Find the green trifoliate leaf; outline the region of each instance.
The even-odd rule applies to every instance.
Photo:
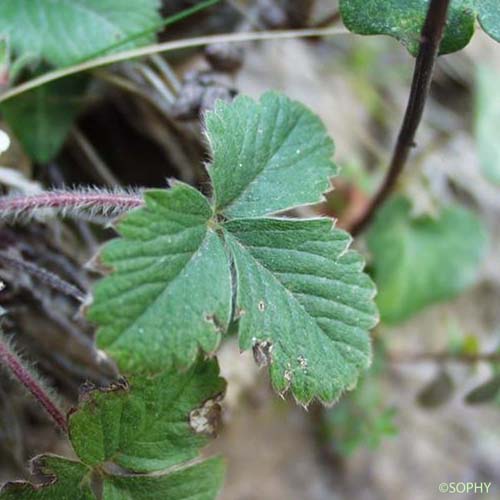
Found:
[[[487,238],[483,225],[474,215],[465,209],[457,206],[446,207],[436,218],[428,216],[412,217],[410,200],[400,196],[389,201],[379,212],[367,236],[368,246],[373,256],[374,277],[378,288],[377,302],[382,320],[388,323],[395,323],[405,320],[429,304],[452,298],[474,283],[486,248]]]
[[[85,76],[79,75],[49,83],[22,94],[2,104],[0,108],[6,120],[30,157],[41,163],[47,163],[55,157],[63,145],[83,102],[83,95],[89,79]]]
[[[319,120],[301,106],[275,93],[267,93],[258,104],[247,98],[237,99],[232,105],[220,104],[206,121],[215,159],[210,171],[214,184],[214,207],[197,191],[185,185],[178,185],[169,191],[146,192],[146,207],[130,214],[119,226],[122,238],[110,243],[103,252],[102,260],[115,271],[97,287],[89,317],[99,324],[97,344],[115,358],[124,373],[135,371],[154,373],[170,366],[185,367],[194,362],[199,349],[210,353],[218,346],[221,333],[227,331],[230,323],[239,329],[242,349],[253,349],[257,363],[270,362],[273,386],[282,393],[290,388],[298,401],[306,405],[313,397],[331,404],[344,391],[354,386],[360,372],[369,365],[371,353],[368,331],[377,321],[373,283],[363,272],[363,260],[354,252],[347,251],[350,238],[344,231],[332,230],[330,219],[305,220],[259,219],[263,214],[318,200],[336,170],[330,159],[332,144]],[[289,162],[291,143],[298,160]],[[302,168],[301,181],[296,184],[297,164]],[[228,254],[234,262],[236,274],[232,276]],[[240,137],[238,127],[252,133]],[[232,308],[232,293],[239,302]],[[267,140],[258,139],[260,129]]]
[[[109,476],[104,479],[103,488],[103,500],[155,500],[159,499],[178,500],[214,500],[222,485],[224,470],[224,463],[219,459],[211,459],[184,469],[164,474],[128,476]]]
[[[478,12],[479,21],[484,31],[497,41],[500,42],[500,2],[497,0],[476,0],[476,8]]]
[[[213,183],[216,210],[230,218],[257,217],[320,201],[323,193],[330,188],[329,177],[337,175],[337,168],[331,161],[334,145],[320,119],[303,105],[275,92],[268,92],[262,96],[258,104],[247,96],[240,96],[230,104],[219,101],[214,110],[206,115],[206,130],[212,153],[213,161],[208,170]]]
[[[429,5],[429,0],[340,0],[340,7],[344,23],[349,30],[362,35],[388,35],[397,39],[415,56],[418,51],[420,36]],[[450,53],[464,48],[469,42],[474,32],[474,25],[476,17],[475,0],[452,0],[449,8],[448,21],[440,49],[441,53]],[[479,5],[485,0],[478,0]]]
[[[207,353],[215,351],[229,322],[231,307],[231,281],[229,264],[222,242],[214,230],[210,228],[212,210],[206,198],[193,188],[179,183],[169,190],[152,190],[145,194],[146,207],[131,213],[118,225],[122,238],[111,241],[105,248],[101,256],[103,263],[115,271],[96,286],[93,303],[88,317],[100,325],[96,342],[111,355],[124,373],[140,371],[154,373],[174,365],[184,367],[194,363],[200,348]]]
[[[158,10],[160,2],[155,0],[3,0],[0,4],[0,33],[9,34],[13,49],[22,57],[29,55],[41,58],[56,66],[63,66],[76,63],[110,47],[115,47],[119,42],[147,30],[145,35],[119,46],[121,50],[152,41],[154,37],[154,33],[161,20]]]
[[[91,477],[90,479],[91,470],[81,463],[52,455],[42,455],[33,459],[31,464],[34,473],[44,479],[43,483],[32,484],[25,481],[16,481],[5,483],[0,491],[0,500],[6,500],[12,499],[35,500],[91,500],[95,498],[90,487]]]
[[[476,74],[476,82],[475,99],[476,103],[475,116],[475,132],[477,149],[480,165],[485,177],[491,182],[500,185],[500,142],[498,139],[498,132],[500,125],[500,72],[485,66],[478,66]]]
[[[207,443],[209,435],[215,434],[220,414],[219,401],[225,389],[225,383],[218,375],[217,362],[199,362],[186,372],[172,370],[153,376],[136,376],[125,382],[106,389],[95,389],[83,395],[78,409],[69,418],[69,434],[75,452],[84,463],[93,467],[110,461],[126,469],[136,472],[153,472],[163,470],[199,456],[199,449]]]
[[[368,332],[377,322],[377,312],[372,300],[376,290],[370,279],[362,271],[364,264],[358,253],[346,251],[351,239],[344,231],[333,229],[331,221],[326,219],[298,220],[270,219],[248,219],[225,223],[225,239],[234,259],[237,276],[237,302],[239,321],[240,348],[245,349],[253,348],[257,362],[261,364],[269,363],[273,386],[281,394],[290,388],[296,399],[305,405],[314,397],[326,403],[333,403],[342,392],[355,386],[360,371],[370,366],[371,350]]]

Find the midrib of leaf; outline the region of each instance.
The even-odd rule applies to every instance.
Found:
[[[147,306],[139,316],[112,342],[107,347],[111,346],[117,342],[121,337],[126,336],[129,332],[138,322],[144,318],[150,308],[153,306],[170,291],[170,287],[175,283],[181,273],[186,269],[196,256],[197,256],[207,240],[207,234],[214,231],[209,230],[207,225],[205,234],[200,244],[195,251],[191,253],[191,257],[186,262],[162,289],[155,299],[150,303]],[[157,256],[154,256],[155,260],[145,268],[139,269],[142,271],[147,268],[154,267],[157,263]],[[181,254],[185,254],[189,252],[182,252],[180,253],[172,254],[174,257]],[[142,286],[147,285],[154,285],[155,283],[150,282],[146,283],[143,283]],[[186,231],[193,228],[192,227],[184,229]],[[158,238],[165,238],[164,234]],[[163,280],[158,282],[163,284]]]
[[[124,39],[112,44],[81,59],[77,64],[94,59],[125,45],[137,39],[156,32],[188,17],[219,2],[221,0],[205,0],[196,4],[166,18],[144,30],[125,37]]]
[[[295,254],[304,256],[309,259],[314,258],[324,266],[331,267],[332,263],[329,259],[320,253],[316,253],[313,251],[306,251],[295,248],[285,248],[257,245],[243,244],[238,240],[239,244],[248,251],[252,258],[271,273],[282,285],[286,289],[286,285],[275,275],[290,275],[294,274],[300,276],[307,276],[319,280],[346,286],[350,289],[355,289],[367,291],[371,289],[363,287],[356,283],[350,283],[338,278],[327,277],[305,272],[299,272],[296,270],[292,272],[276,272],[269,269],[262,263],[251,253],[251,249],[273,252],[285,252],[289,254]],[[338,300],[334,302],[358,313],[365,314],[364,310],[356,309],[349,304],[349,298],[346,302]],[[350,251],[347,244],[345,249],[339,253],[336,259],[336,264],[340,266],[339,260]],[[284,231],[275,230],[266,232],[269,234],[279,234]],[[252,234],[252,231],[246,231],[246,234]],[[234,234],[230,232],[233,237],[239,239]],[[328,246],[328,241],[323,243]],[[327,298],[323,297],[326,300],[332,300]],[[318,264],[317,268],[322,267]],[[318,294],[316,297],[321,298]],[[316,240],[316,244],[320,243]]]
[[[119,37],[119,46],[144,37],[143,41],[150,41],[155,31],[165,23],[173,23],[177,19],[185,17],[194,11],[200,10],[206,2],[171,17],[162,22],[158,9],[160,0],[144,0],[135,6],[133,0],[129,0],[126,19],[118,18],[113,7],[123,9],[121,2],[125,0],[104,1],[94,0],[86,2],[82,0],[4,0],[10,17],[2,23],[6,29],[13,32],[21,55],[36,48],[40,58],[48,58],[49,62],[57,66],[64,66],[93,57],[89,50],[102,54],[118,45],[113,41]],[[79,39],[75,40],[70,28],[83,20],[93,29],[86,39],[79,28],[78,32]],[[24,42],[18,31],[25,27],[27,33]],[[104,46],[101,50],[95,51],[95,47],[105,44],[113,47]],[[90,37],[93,37],[88,47],[86,44]],[[152,21],[157,21],[153,26]]]
[[[45,32],[49,32],[54,21],[48,18],[48,10],[57,6],[57,3],[64,4],[71,10],[79,11],[78,10],[86,13],[107,25],[111,28],[113,32],[117,32],[120,36],[124,36],[125,32],[116,24],[112,22],[105,16],[97,11],[86,6],[78,0],[59,0],[51,6],[44,5],[44,0],[36,0],[35,12],[38,12],[45,22],[44,31]],[[27,18],[31,25],[33,30],[38,31],[40,27],[32,22],[32,18],[29,14],[26,1],[24,0],[20,0]],[[71,36],[65,36],[65,44],[72,47],[72,52],[78,51],[79,47],[74,42]]]
[[[330,337],[326,331],[317,323],[318,318],[310,314],[299,300],[296,295],[304,295],[299,293],[295,293],[288,289],[286,285],[280,280],[277,275],[249,251],[250,246],[246,246],[239,241],[236,236],[230,234],[229,238],[237,244],[246,254],[250,256],[257,266],[263,270],[266,276],[270,276],[275,283],[286,292],[298,309],[306,316],[312,319],[317,328],[322,334],[317,337],[321,340],[321,347],[326,358],[328,354],[328,344],[330,341],[356,350],[366,357],[366,353],[354,345],[348,344],[344,341]],[[347,323],[343,320],[327,318],[326,319],[334,321],[338,321],[353,327],[359,328],[356,323]],[[366,314],[366,312],[361,310],[356,309],[341,303],[339,304],[362,314]],[[327,299],[317,295],[310,295],[316,299],[322,299],[332,303],[332,299]],[[340,283],[350,286],[350,284],[343,282],[339,280]],[[281,250],[276,248],[268,247],[272,250]],[[227,230],[224,237],[228,236]],[[301,252],[308,255],[310,254],[306,252]],[[259,249],[264,247],[255,247]]]
[[[75,10],[79,9],[90,14],[90,16],[99,19],[103,22],[110,27],[113,33],[117,33],[120,37],[124,37],[125,33],[118,25],[113,23],[102,14],[83,5],[78,3],[78,0],[77,1],[75,6]],[[76,53],[78,53],[78,48],[70,36],[66,36],[66,43],[72,46],[76,49]],[[67,4],[70,8],[74,7],[73,0],[61,0],[62,2]],[[72,51],[75,52],[75,50]]]
[[[273,145],[270,146],[273,151],[270,157],[254,175],[246,186],[223,206],[218,208],[218,213],[222,213],[230,208],[242,197],[248,192],[266,169],[267,166],[271,165],[275,157],[287,143],[303,117],[303,115],[299,115],[291,127],[287,130],[286,135],[282,141],[277,145],[273,147]],[[283,109],[280,105],[278,112],[274,115],[273,124],[273,134],[270,142],[271,144],[276,136],[275,131],[281,130],[276,125],[278,119],[283,113]],[[254,144],[254,149],[259,134],[260,124],[263,118],[262,113],[259,116],[259,121],[255,130],[256,133],[252,133]],[[241,144],[239,155],[240,156],[244,148],[246,142],[244,139]],[[248,135],[248,128],[245,132],[245,140]],[[287,164],[284,168],[289,168],[291,164]]]

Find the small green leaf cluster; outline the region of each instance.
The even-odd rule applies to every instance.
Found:
[[[42,483],[33,484],[23,481],[7,482],[0,491],[0,499],[20,498],[31,499],[93,499],[97,490],[103,500],[170,498],[178,500],[196,498],[202,500],[213,499],[221,487],[224,467],[220,459],[214,458],[204,461],[195,460],[199,450],[215,432],[220,410],[219,402],[226,384],[218,375],[217,362],[200,361],[183,373],[167,370],[152,376],[138,376],[120,380],[108,387],[95,388],[87,387],[82,392],[79,404],[69,415],[69,438],[78,460],[72,460],[53,455],[42,455],[32,460],[32,472],[45,479]]]
[[[333,408],[324,411],[322,431],[329,447],[334,453],[343,456],[349,456],[362,447],[375,450],[385,438],[394,436],[399,432],[396,424],[397,408],[387,403],[384,374],[387,368],[386,363],[385,346],[378,342],[376,346],[375,361],[371,368],[360,380],[355,391],[347,395]]]
[[[367,235],[367,244],[373,258],[372,267],[374,279],[378,288],[377,302],[383,323],[394,324],[404,321],[431,304],[453,298],[475,282],[477,277],[479,268],[487,249],[487,233],[481,221],[470,211],[459,206],[449,206],[442,209],[434,216],[429,215],[413,216],[411,202],[402,195],[398,195],[387,202],[378,213]]]

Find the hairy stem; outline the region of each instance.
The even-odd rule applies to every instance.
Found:
[[[0,219],[5,218],[9,219],[30,218],[40,211],[52,209],[61,214],[77,216],[81,214],[101,215],[109,217],[115,217],[134,208],[142,206],[144,202],[140,192],[96,189],[75,189],[71,190],[55,190],[33,195],[20,195],[0,197]]]
[[[12,350],[2,336],[0,339],[0,363],[4,365],[10,372],[35,398],[57,425],[66,433],[67,431],[67,421],[63,412],[51,398],[48,393],[37,379],[23,363],[19,356]]]
[[[12,267],[18,270],[26,273],[36,278],[51,288],[58,291],[83,303],[86,298],[86,294],[75,286],[67,282],[55,274],[32,263],[26,261],[21,258],[17,258],[5,252],[0,251],[0,262]]]
[[[422,118],[425,105],[429,92],[434,69],[445,27],[450,0],[431,0],[426,18],[421,34],[420,46],[415,65],[411,90],[404,118],[386,177],[378,191],[369,203],[363,213],[350,229],[351,234],[357,235],[371,222],[376,211],[381,206],[393,189],[407,161],[411,148],[415,146],[414,138]]]

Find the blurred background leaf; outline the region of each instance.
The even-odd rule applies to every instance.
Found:
[[[480,220],[471,212],[459,206],[450,206],[442,209],[436,217],[425,215],[414,217],[411,212],[412,208],[411,202],[405,197],[398,195],[387,202],[378,213],[367,235],[367,244],[373,258],[372,263],[374,278],[378,288],[377,302],[381,315],[382,321],[392,324],[404,321],[428,305],[454,297],[475,282],[487,245],[486,232]]]
[[[81,0],[74,2],[43,0],[34,2],[30,0],[4,0],[0,5],[0,32],[9,34],[12,46],[17,55],[33,54],[55,66],[66,66],[82,61],[95,53],[114,45],[130,36],[148,29],[152,31],[124,46],[120,44],[120,49],[125,49],[154,40],[154,34],[161,20],[158,10],[160,6],[159,0]]]
[[[80,74],[46,84],[29,91],[1,104],[0,108],[5,119],[29,156],[39,163],[48,163],[58,154],[82,106],[84,99],[84,94],[89,82],[88,75]]]
[[[476,77],[475,108],[475,136],[480,165],[485,177],[493,183],[500,185],[500,142],[499,138],[500,122],[500,73],[493,68],[483,64],[477,66]]]
[[[333,408],[324,410],[323,431],[330,446],[334,452],[342,456],[348,456],[360,448],[376,449],[384,438],[396,435],[398,430],[395,420],[397,411],[395,407],[387,403],[387,396],[384,386],[384,374],[387,369],[385,355],[381,344],[377,344],[373,365],[366,375],[359,380],[358,384],[354,390],[344,395]]]

